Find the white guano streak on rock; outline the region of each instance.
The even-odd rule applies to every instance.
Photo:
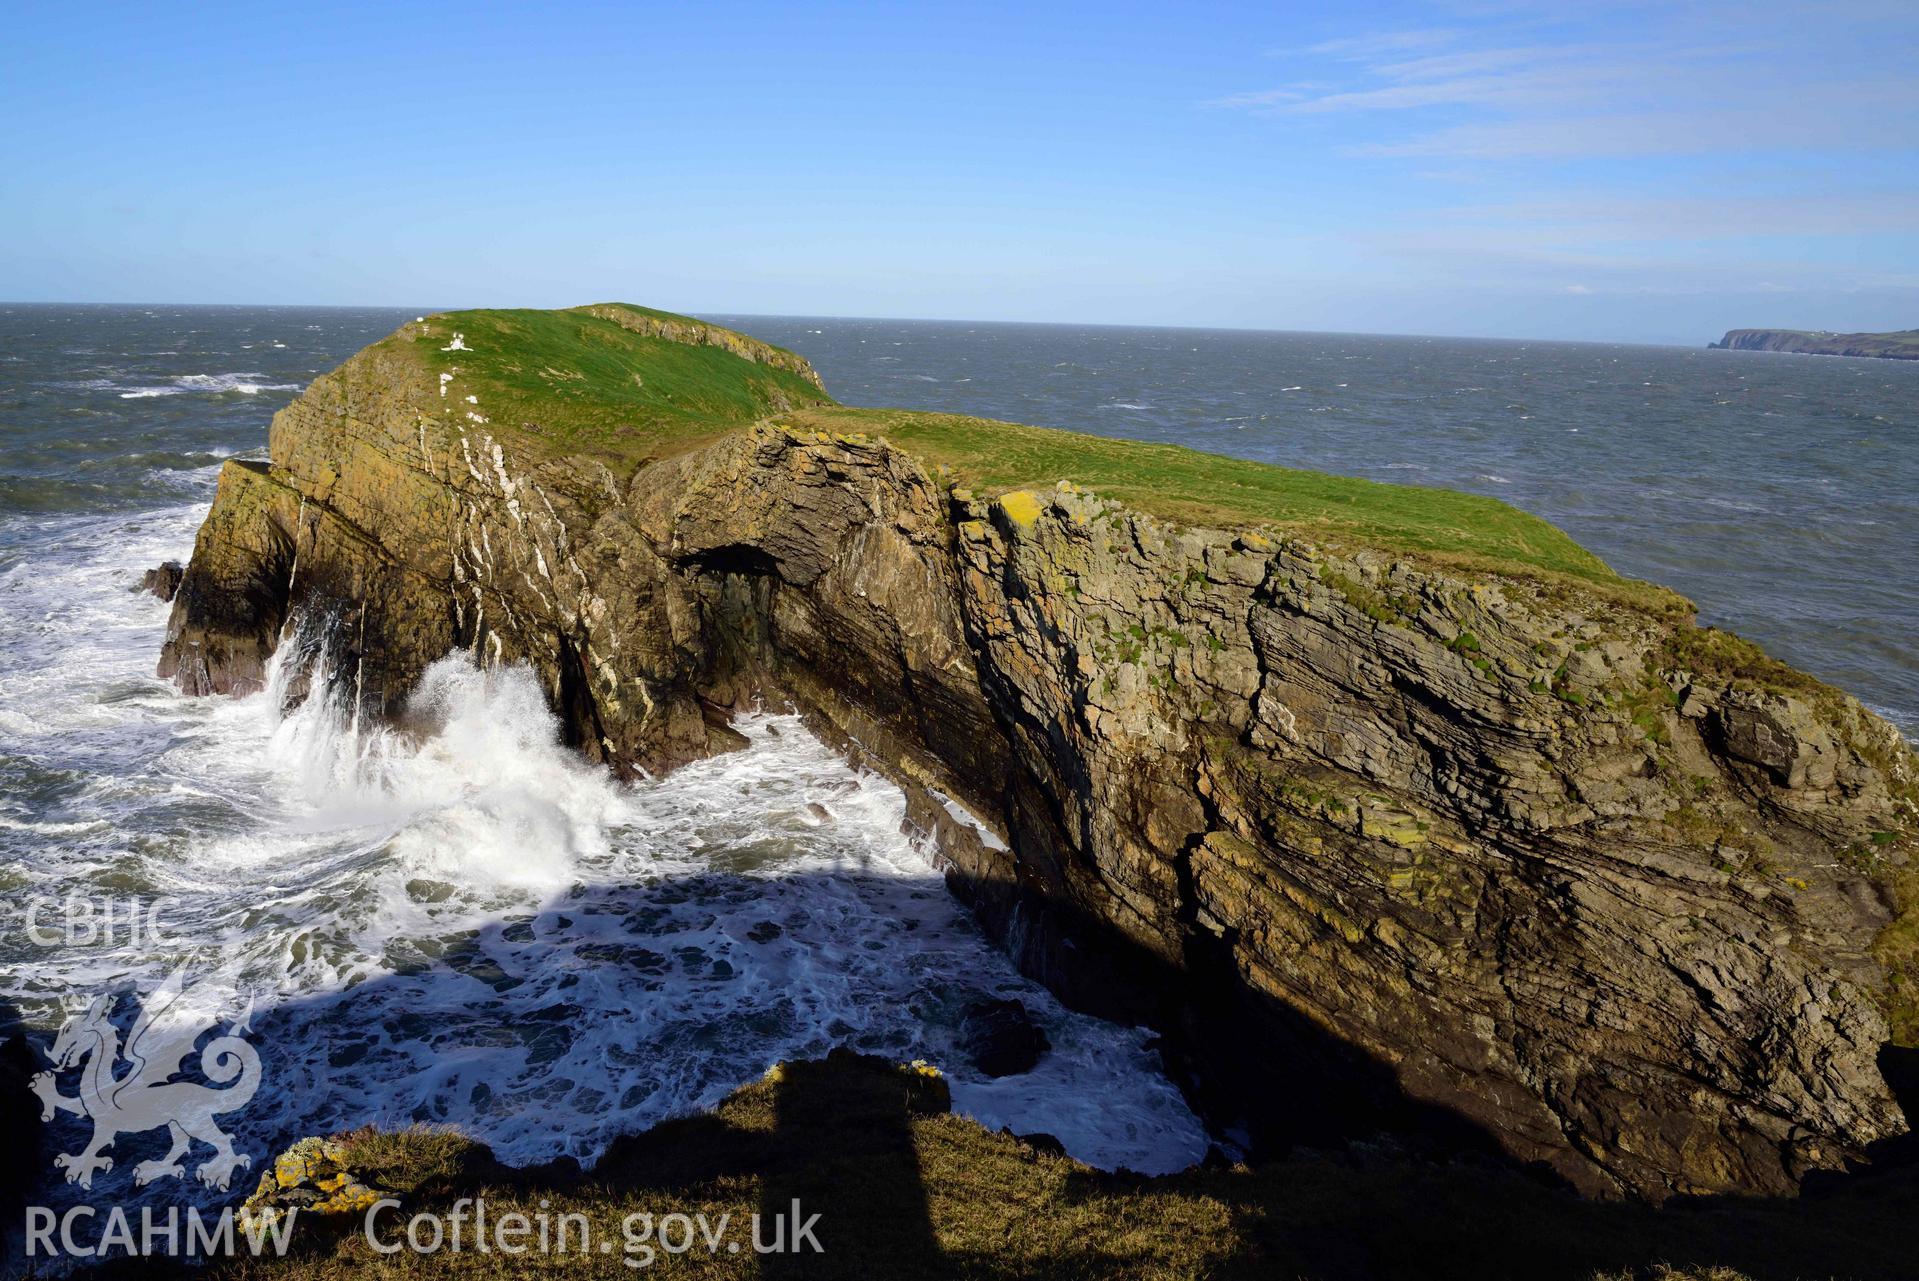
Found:
[[[510,477],[504,465],[504,453],[501,445],[487,434],[484,439],[489,450],[502,494],[507,497],[511,497],[517,493],[517,485]]]
[[[483,488],[487,483],[485,477],[480,473],[471,457],[467,438],[463,430],[460,439],[461,452],[468,472],[472,479]]]

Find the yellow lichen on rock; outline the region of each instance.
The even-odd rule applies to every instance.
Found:
[[[1040,499],[1030,491],[1016,490],[1000,496],[998,500],[1000,507],[1011,520],[1021,527],[1030,527],[1036,523],[1043,509]]]
[[[295,1143],[275,1159],[272,1170],[262,1175],[259,1185],[242,1206],[243,1214],[261,1216],[271,1223],[281,1214],[300,1210],[326,1216],[359,1214],[374,1205],[386,1194],[346,1168],[351,1155],[345,1145],[333,1139],[310,1136]]]

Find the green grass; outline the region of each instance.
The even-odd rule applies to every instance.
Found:
[[[420,365],[437,401],[438,374],[454,373],[442,409],[456,416],[475,411],[488,419],[489,428],[526,434],[556,452],[586,452],[634,460],[799,406],[832,403],[829,397],[797,372],[747,360],[719,346],[695,345],[640,333],[584,309],[554,311],[517,309],[443,312],[382,341],[376,348]],[[637,316],[704,328],[702,322],[644,308],[625,308]],[[443,351],[457,333],[470,350]],[[780,351],[736,335],[744,343]],[[466,395],[478,396],[478,406],[466,403]]]
[[[1541,571],[1594,583],[1623,584],[1603,562],[1550,523],[1493,498],[1447,490],[1387,484],[1230,458],[1171,445],[1151,444],[961,416],[899,411],[834,409],[794,414],[795,425],[876,433],[928,461],[948,467],[961,484],[985,494],[1048,486],[1065,479],[1140,510],[1186,524],[1232,528],[1256,526],[1321,541],[1374,547],[1472,563],[1474,567]]]
[[[443,313],[404,328],[372,349],[414,367],[417,395],[457,423],[470,411],[486,416],[490,432],[514,431],[552,453],[587,453],[631,466],[757,421],[773,420],[804,429],[877,434],[927,462],[947,467],[957,482],[988,496],[1068,480],[1143,512],[1188,525],[1259,529],[1350,548],[1371,547],[1478,570],[1576,582],[1651,608],[1669,609],[1678,598],[1653,586],[1624,580],[1549,522],[1489,497],[1290,469],[1181,448],[953,415],[840,407],[800,372],[806,366],[791,353],[686,317],[620,304],[561,310],[478,310]],[[703,345],[635,331],[648,323],[724,345]],[[445,398],[438,397],[438,377],[453,373]],[[470,350],[445,351],[457,332]]]

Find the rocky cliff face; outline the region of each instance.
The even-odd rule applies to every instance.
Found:
[[[449,650],[535,667],[579,750],[623,772],[655,771],[732,746],[727,711],[755,697],[794,702],[831,738],[900,781],[960,892],[1029,969],[1079,1005],[1156,1024],[1215,1119],[1283,1142],[1409,1125],[1490,1143],[1596,1194],[1779,1193],[1906,1126],[1874,1062],[1902,996],[1887,973],[1913,814],[1913,758],[1895,732],[1857,705],[1723,636],[1574,587],[1332,550],[1271,532],[1177,527],[1071,486],[974,495],[881,438],[808,430],[782,414],[621,468],[443,408],[431,382],[372,351],[318,382],[273,422],[270,466],[230,463],[177,596],[160,669],[194,692],[255,690],[295,611],[331,616],[335,663],[370,712],[398,715],[420,670]]]
[[[1919,359],[1919,330],[1878,333],[1845,334],[1787,330],[1739,329],[1728,331],[1720,342],[1708,344],[1709,349],[1725,349],[1901,359]]]

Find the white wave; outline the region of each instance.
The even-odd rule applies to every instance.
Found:
[[[185,699],[149,675],[169,607],[126,588],[135,569],[186,550],[201,512],[188,508],[74,524],[0,577],[0,612],[31,621],[0,640],[0,702],[23,715],[0,726],[0,755],[41,760],[58,773],[46,795],[20,793],[7,819],[15,870],[48,895],[132,888],[165,901],[168,943],[0,952],[0,992],[42,1026],[58,1022],[56,995],[152,983],[181,959],[256,1000],[253,1040],[267,1062],[268,1085],[239,1120],[240,1145],[261,1160],[274,1137],[368,1123],[455,1122],[515,1163],[569,1154],[590,1163],[615,1136],[712,1103],[776,1061],[816,1056],[841,1043],[901,1060],[926,1057],[949,1072],[958,1106],[989,1125],[1056,1134],[1079,1159],[1146,1170],[1180,1169],[1204,1153],[1207,1136],[1159,1067],[1148,1034],[1069,1012],[991,945],[902,830],[906,798],[889,783],[854,771],[789,716],[740,719],[748,748],[629,786],[565,748],[537,677],[524,666],[481,668],[459,655],[432,665],[407,703],[403,730],[356,721],[349,665],[327,657],[318,619],[293,628],[272,666],[269,690],[245,699]],[[1030,1074],[989,1081],[960,1052],[959,1018],[970,1000],[1011,998],[1024,1002],[1055,1047]],[[282,714],[302,653],[314,661],[311,698]]]
[[[96,819],[74,822],[40,822],[16,819],[6,815],[0,815],[0,829],[7,829],[53,835],[73,835],[100,830],[108,826],[106,819]]]
[[[119,390],[121,399],[138,399],[190,394],[216,395],[234,393],[251,395],[267,391],[299,391],[304,384],[264,381],[270,376],[260,373],[195,374],[174,376],[166,385],[143,386]]]

